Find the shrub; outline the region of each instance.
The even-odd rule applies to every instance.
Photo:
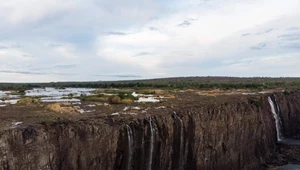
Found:
[[[72,114],[79,112],[78,110],[72,107],[71,103],[64,102],[62,103],[56,103],[48,104],[46,107],[46,109],[54,112],[61,113],[71,113],[69,114],[73,113]]]
[[[121,103],[125,104],[129,104],[133,103],[133,100],[129,98],[126,98],[122,100]]]
[[[131,92],[127,92],[121,91],[119,93],[118,91],[117,97],[118,95],[121,99],[125,99],[126,98],[127,99],[138,100],[138,98],[133,96]]]
[[[121,102],[121,98],[118,96],[111,96],[108,100],[109,103],[112,104],[120,104]]]
[[[41,103],[41,102],[40,98],[36,97],[24,97],[26,98],[22,98],[16,103],[23,105],[37,104]]]
[[[68,95],[69,100],[70,99],[73,98],[73,94],[71,93],[69,94]]]
[[[155,90],[147,89],[142,89],[140,90],[139,90],[135,93],[148,95],[155,94],[156,94]]]
[[[22,89],[20,90],[11,92],[10,94],[13,95],[25,95],[26,93],[24,89]]]

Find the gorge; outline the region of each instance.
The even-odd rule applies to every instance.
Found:
[[[0,169],[6,170],[23,169],[32,169],[51,170],[57,169],[66,170],[72,169],[76,170],[83,169],[108,169],[137,170],[141,169],[154,170],[165,170],[169,169],[180,170],[188,169],[211,170],[227,169],[234,170],[267,169],[272,165],[280,166],[290,163],[300,163],[299,155],[292,159],[287,156],[280,157],[284,152],[278,153],[279,147],[287,150],[285,145],[297,145],[300,138],[300,104],[300,91],[290,91],[288,92],[278,92],[250,95],[230,95],[202,96],[190,93],[176,94],[176,99],[169,103],[165,103],[165,108],[155,107],[142,113],[113,116],[108,114],[81,116],[70,119],[59,119],[55,121],[30,123],[11,128],[3,127],[0,134]],[[6,113],[10,108],[1,108],[0,113]],[[298,150],[293,147],[288,146],[290,150]]]

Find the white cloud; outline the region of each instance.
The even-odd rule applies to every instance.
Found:
[[[278,0],[275,1],[266,0],[262,1],[241,1],[221,2],[213,4],[207,10],[205,6],[194,5],[196,1],[191,1],[187,3],[186,8],[181,8],[174,13],[149,22],[142,27],[132,27],[124,32],[131,33],[123,36],[99,36],[98,41],[98,55],[110,60],[134,66],[140,66],[146,69],[151,69],[153,73],[158,72],[166,71],[166,67],[170,67],[196,59],[199,63],[203,60],[241,55],[243,57],[243,52],[247,52],[253,55],[264,55],[261,51],[256,53],[250,50],[251,46],[254,48],[261,43],[266,42],[269,48],[278,48],[278,46],[273,44],[268,43],[268,41],[275,41],[279,32],[275,28],[274,33],[267,35],[245,38],[241,37],[243,31],[247,30],[256,32],[263,32],[273,26],[282,26],[280,22],[276,25],[276,20],[299,14],[298,13],[299,2],[295,0],[291,0],[284,3]],[[132,57],[137,54],[145,51],[156,55],[151,55],[136,57]],[[191,24],[181,28],[177,26],[184,21],[188,21]],[[154,32],[151,27],[157,28]],[[264,43],[260,45],[266,46]],[[292,22],[287,23],[292,25]]]
[[[29,22],[36,22],[46,17],[50,17],[56,15],[57,15],[61,12],[67,12],[78,5],[79,1],[77,0],[66,0],[62,1],[58,0],[25,0],[27,1],[19,0],[11,0],[7,1],[4,1],[0,3],[0,11],[2,11],[0,14],[0,18],[2,18],[2,20],[7,21],[10,23],[14,25],[23,24]]]
[[[4,38],[0,43],[0,71],[16,70],[21,74],[34,80],[39,75],[30,73],[43,73],[48,81],[63,80],[88,80],[109,79],[105,75],[131,75],[141,75],[145,78],[150,77],[193,75],[249,75],[250,69],[256,69],[262,71],[250,73],[269,75],[295,75],[291,69],[291,65],[285,64],[284,60],[296,60],[300,46],[300,41],[297,37],[300,17],[300,1],[296,0],[233,0],[223,1],[219,0],[201,1],[195,0],[162,2],[155,0],[140,0],[119,1],[89,0],[85,1],[77,0],[46,0],[42,1],[34,0],[25,1],[19,0],[13,0],[0,3],[0,36]],[[7,77],[8,72],[0,73],[0,77]],[[267,61],[279,61],[268,65]],[[282,71],[273,72],[275,67]],[[263,67],[264,66],[268,69],[258,69]],[[280,36],[288,38],[277,38]]]
[[[75,59],[79,59],[80,57],[75,54],[75,52],[72,52],[72,49],[67,49],[69,48],[62,46],[58,46],[60,47],[56,47],[53,49],[54,51],[55,52],[60,56],[64,57],[65,59],[70,60],[70,61]]]
[[[218,73],[222,73],[219,75],[223,75],[227,76],[231,75],[238,76],[270,76],[275,77],[284,76],[299,77],[300,75],[300,69],[298,66],[300,63],[300,52],[296,53],[290,53],[282,55],[278,55],[264,56],[263,58],[257,57],[246,58],[241,60],[237,60],[230,64],[214,69],[210,70],[213,72]]]
[[[6,73],[0,72],[1,78],[2,79],[1,82],[49,82],[47,81],[56,79],[58,81],[64,79],[58,79],[58,77],[57,76],[41,75],[34,75],[36,76],[23,74],[15,73]]]

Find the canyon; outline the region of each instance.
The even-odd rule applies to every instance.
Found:
[[[273,166],[280,166],[290,163],[300,163],[298,148],[294,145],[300,137],[300,91],[291,91],[251,94],[241,94],[205,96],[190,92],[176,93],[174,99],[170,99],[163,103],[144,104],[139,102],[139,107],[148,107],[147,111],[125,114],[111,115],[118,109],[111,108],[101,112],[96,110],[95,113],[85,115],[57,116],[55,121],[39,121],[40,118],[51,113],[43,113],[30,107],[12,106],[0,108],[0,114],[3,122],[27,115],[24,119],[35,119],[17,126],[7,126],[1,125],[0,140],[0,169],[6,170],[25,169],[42,170],[87,170],[111,170],[115,169],[128,170],[137,170],[141,169],[154,170],[191,170],[195,169],[202,170],[239,170],[268,169]],[[14,108],[18,108],[18,115],[12,115]],[[126,105],[117,105],[119,110]],[[288,145],[289,140],[295,142]],[[28,113],[36,113],[34,116]]]

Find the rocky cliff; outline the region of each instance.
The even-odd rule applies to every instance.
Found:
[[[121,169],[126,170],[138,170],[142,169],[151,170],[181,170],[185,169],[214,170],[241,170],[264,169],[265,162],[276,149],[276,135],[274,119],[267,99],[268,95],[248,96],[239,95],[237,96],[224,96],[195,99],[175,105],[170,108],[151,111],[137,115],[109,116],[88,118],[75,121],[59,121],[50,123],[38,124],[2,130],[0,136],[0,169],[7,170],[25,170],[29,169],[36,170],[103,170]],[[294,135],[300,132],[297,125],[300,120],[298,102],[300,98],[300,93],[276,93],[276,99],[281,108],[281,113],[284,124],[284,131],[286,135]]]
[[[300,139],[300,103],[300,92],[298,91],[291,91],[293,92],[277,93],[274,95],[277,103],[280,109],[279,111],[282,119],[283,125],[283,132],[285,135],[285,137]]]

